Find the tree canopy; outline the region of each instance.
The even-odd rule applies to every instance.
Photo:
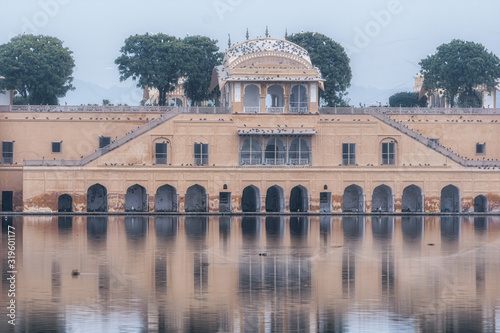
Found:
[[[191,36],[183,39],[184,43],[191,46],[195,49],[193,56],[193,63],[188,66],[186,70],[187,81],[183,84],[185,95],[196,105],[203,101],[218,98],[219,91],[216,88],[211,94],[209,90],[212,72],[215,66],[220,65],[223,55],[219,50],[218,46],[216,45],[217,41],[204,36]]]
[[[349,64],[350,60],[347,55],[343,47],[327,36],[319,33],[307,32],[289,35],[286,39],[302,47],[308,51],[312,63],[319,68],[325,81],[325,90],[320,92],[320,98],[325,102],[327,106],[342,106],[348,104],[345,99],[347,94],[346,90],[350,87],[350,83],[352,76],[351,69]]]
[[[75,65],[72,53],[67,47],[63,47],[63,42],[57,38],[48,36],[27,34],[14,37],[7,43],[0,45],[0,74],[6,78],[0,81],[0,89],[15,90],[15,100],[22,104],[46,104],[57,105],[59,97],[64,97],[69,90],[73,90],[72,81],[73,69]]]
[[[500,78],[500,59],[491,52],[488,52],[485,47],[481,44],[454,39],[450,43],[444,44],[438,47],[436,53],[428,56],[420,61],[421,72],[424,76],[424,89],[429,90],[443,89],[445,96],[449,102],[452,108],[455,103],[455,99],[458,94],[464,94],[459,103],[470,104],[477,103],[472,100],[477,99],[477,95],[473,90],[479,85],[485,85],[490,92],[496,84],[496,79]]]
[[[152,35],[147,33],[143,35],[136,35],[128,37],[120,51],[122,55],[115,60],[119,70],[121,81],[131,78],[137,82],[137,86],[143,89],[147,87],[152,88],[157,88],[159,92],[159,105],[166,105],[166,94],[173,90],[181,77],[187,76],[188,80],[184,84],[187,97],[195,101],[202,101],[209,97],[208,89],[213,68],[220,60],[215,40],[200,36],[186,37],[184,40],[161,33]]]
[[[419,93],[413,92],[398,92],[389,97],[389,107],[425,107],[427,103],[427,99],[424,95],[419,101]]]

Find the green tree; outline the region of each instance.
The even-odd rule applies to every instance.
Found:
[[[184,43],[194,48],[192,60],[191,64],[187,64],[186,73],[187,79],[183,86],[186,96],[196,105],[203,101],[218,98],[219,90],[215,89],[210,94],[209,90],[212,72],[215,66],[220,65],[223,55],[219,50],[217,45],[217,41],[204,36],[191,36],[183,39]]]
[[[145,87],[156,88],[159,92],[159,105],[164,106],[166,102],[166,97],[167,93],[173,90],[177,84],[180,77],[185,76],[187,68],[194,60],[195,49],[181,40],[175,37],[160,33],[153,35],[147,33],[143,35],[135,35],[127,38],[124,45],[120,50],[122,55],[114,61],[118,66],[121,81],[131,78],[136,81],[138,87],[144,89]]]
[[[454,39],[450,43],[444,44],[438,47],[436,53],[428,56],[420,61],[421,72],[424,76],[424,89],[431,90],[443,89],[446,97],[452,108],[455,103],[455,99],[458,94],[464,94],[474,99],[476,95],[473,91],[478,85],[485,85],[490,92],[496,85],[495,79],[500,78],[500,59],[491,52],[488,52],[485,47],[481,44]],[[463,103],[470,103],[469,98],[465,97]]]
[[[427,104],[427,99],[424,95],[419,101],[419,93],[413,92],[398,92],[389,97],[389,106],[392,107],[425,107]]]
[[[325,81],[325,90],[320,92],[320,98],[323,99],[327,106],[343,106],[348,104],[345,98],[347,94],[346,90],[350,87],[350,83],[352,76],[351,69],[349,63],[350,61],[343,47],[328,37],[319,33],[307,32],[289,35],[286,39],[304,48],[308,51],[312,63],[319,68]]]
[[[14,37],[7,43],[0,46],[0,74],[6,78],[0,82],[0,88],[16,91],[16,103],[43,104],[57,105],[59,97],[64,97],[69,90],[74,90],[72,83],[73,69],[75,65],[72,53],[67,47],[63,47],[63,42],[57,38],[48,36],[26,34]]]

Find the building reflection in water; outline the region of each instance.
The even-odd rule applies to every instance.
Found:
[[[64,235],[71,234],[73,225],[73,216],[58,216],[58,230],[60,235]]]
[[[132,244],[139,245],[144,245],[147,233],[148,233],[148,226],[149,220],[148,216],[125,216],[125,229],[127,238]]]
[[[209,331],[232,332],[312,331],[319,332],[344,331],[361,331],[374,328],[395,331],[498,331],[496,318],[500,315],[499,259],[500,217],[433,217],[409,216],[279,217],[244,217],[169,216],[130,218],[113,216],[90,216],[63,220],[56,217],[24,217],[20,222],[4,220],[16,227],[16,242],[19,260],[16,301],[21,314],[15,331],[118,331]],[[5,273],[8,269],[6,248],[2,245],[2,295],[9,289]],[[70,276],[73,268],[80,268],[82,273],[79,277]],[[0,306],[6,308],[8,299],[2,296]],[[2,244],[6,243],[7,235],[2,232]],[[147,230],[150,222],[154,230]]]
[[[441,216],[441,236],[442,246],[441,248],[443,252],[452,253],[456,253],[459,249],[460,234],[461,228],[462,217],[458,216]]]
[[[273,246],[273,244],[281,244],[284,238],[286,227],[286,222],[284,216],[265,216],[265,222],[266,238],[268,246]]]
[[[382,294],[388,296],[393,296],[395,289],[395,268],[393,248],[394,220],[394,216],[387,216],[377,217],[373,216],[371,220],[374,243],[379,249],[380,253],[381,285]]]
[[[209,220],[207,216],[186,216],[184,219],[184,225],[186,237],[188,241],[189,246],[197,250],[193,252],[193,284],[196,298],[203,297],[203,294],[207,292],[209,275],[208,274],[208,255],[206,249],[206,238],[209,226]]]
[[[108,224],[108,216],[89,216],[86,218],[87,228],[87,236],[88,240],[94,244],[99,244],[104,245],[106,244]]]
[[[403,241],[404,248],[410,251],[417,251],[421,249],[424,230],[424,216],[401,216],[401,222],[402,234],[404,242]]]
[[[364,237],[365,231],[365,216],[342,216],[342,227],[344,238],[344,242],[342,258],[342,269],[341,273],[342,281],[342,292],[343,298],[349,298],[354,297],[355,293],[356,265],[356,252],[360,244]]]

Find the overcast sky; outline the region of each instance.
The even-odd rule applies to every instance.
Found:
[[[217,39],[221,50],[226,50],[229,33],[233,44],[244,40],[247,27],[251,37],[263,36],[267,24],[271,37],[283,38],[286,28],[289,34],[305,31],[313,31],[323,33],[342,45],[350,56],[353,75],[350,92],[351,105],[368,104],[380,101],[384,104],[392,91],[410,91],[413,86],[413,78],[420,68],[418,64],[421,59],[434,52],[436,47],[455,38],[481,43],[489,50],[500,56],[500,0],[481,1],[445,0],[301,0],[186,0],[182,1],[164,0],[1,0],[0,5],[0,44],[6,43],[14,36],[24,32],[54,36],[62,40],[73,52],[76,64],[74,75],[76,91],[68,93],[66,100],[70,104],[98,103],[102,100],[99,89],[107,89],[111,95],[120,86],[121,96],[108,96],[116,102],[130,103],[141,96],[132,81],[120,82],[117,68],[114,62],[125,39],[132,34],[155,33],[161,32],[179,37],[198,34]],[[94,87],[95,96],[88,95],[89,87]]]

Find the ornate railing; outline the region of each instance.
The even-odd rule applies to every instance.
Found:
[[[266,112],[272,114],[284,114],[285,112],[285,107],[266,107]]]
[[[319,107],[319,114],[336,114],[340,115],[345,114],[369,114],[378,113],[390,115],[417,115],[415,114],[436,115],[442,114],[449,115],[464,115],[468,114],[475,115],[500,115],[500,108],[418,108],[390,107],[373,107],[365,108],[343,107]]]
[[[244,107],[244,113],[254,114],[256,113],[260,113],[260,107]]]
[[[232,112],[229,108],[221,107],[203,107],[195,106],[191,107],[165,106],[95,106],[91,105],[71,106],[66,105],[62,106],[40,105],[0,105],[0,112],[27,112],[31,113],[36,112],[48,112],[55,113],[59,112],[80,113],[168,113],[176,110],[180,113],[221,114],[227,114]]]

